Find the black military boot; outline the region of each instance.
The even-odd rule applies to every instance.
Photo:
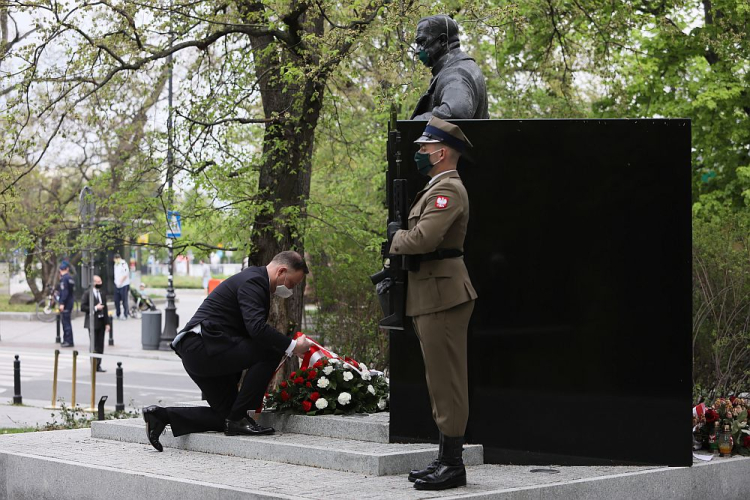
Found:
[[[463,444],[463,437],[449,437],[445,436],[443,439],[443,448],[439,462],[435,471],[415,481],[414,487],[419,490],[442,490],[466,485],[466,473],[462,458]]]
[[[408,476],[408,480],[411,482],[415,482],[418,479],[420,479],[434,472],[437,468],[439,464],[439,461],[443,453],[443,435],[441,432],[439,435],[439,450],[437,458],[430,463],[426,468],[422,469],[417,469],[411,470]]]

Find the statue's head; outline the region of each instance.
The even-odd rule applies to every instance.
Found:
[[[420,60],[428,67],[432,67],[446,54],[451,50],[458,49],[460,45],[458,34],[458,23],[446,15],[433,15],[435,16],[424,17],[418,21],[415,39]]]

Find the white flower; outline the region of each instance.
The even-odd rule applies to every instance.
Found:
[[[367,390],[369,392],[373,395],[375,395],[376,392],[373,386],[372,385],[368,385]]]
[[[317,382],[317,386],[322,389],[323,389],[329,386],[329,380],[325,377],[320,377],[318,381]]]
[[[353,379],[353,376],[351,372],[347,371],[343,373],[343,380],[345,381],[349,381]]]
[[[360,371],[364,372],[368,372],[369,371],[367,367],[364,363],[359,363],[359,367]]]
[[[371,376],[369,372],[367,371],[363,371],[361,374],[362,379],[366,381],[367,381],[371,380]]]
[[[325,375],[330,375],[334,370],[334,369],[331,365],[327,366],[322,370]]]
[[[341,363],[340,362],[340,360],[333,358],[329,360],[329,363],[333,365]]]
[[[386,384],[389,384],[389,379],[388,377],[384,377],[384,382],[385,380]]]
[[[326,408],[328,405],[328,403],[326,399],[324,398],[319,398],[315,403],[316,408],[321,410]]]
[[[350,394],[346,392],[342,392],[338,397],[338,403],[342,405],[346,405],[350,403],[351,399],[351,394]]]
[[[384,410],[386,406],[386,402],[385,399],[380,399],[380,400],[377,405],[379,410]]]

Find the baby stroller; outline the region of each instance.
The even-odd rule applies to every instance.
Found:
[[[145,286],[141,286],[141,290],[139,291],[132,288],[130,290],[130,294],[132,298],[132,302],[130,308],[130,317],[138,319],[142,317],[142,311],[150,310],[152,311],[157,310],[152,300],[143,293]]]

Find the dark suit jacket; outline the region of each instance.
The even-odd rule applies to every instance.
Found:
[[[104,308],[100,311],[95,311],[95,329],[104,329],[105,325],[109,322],[107,303],[107,297],[104,288],[99,289],[100,296],[100,300],[95,300],[95,305],[103,304]],[[89,294],[92,288],[88,288],[81,297],[81,311],[85,313],[84,328],[89,328]]]
[[[190,330],[200,323],[205,350],[208,355],[214,355],[228,349],[249,338],[261,346],[283,354],[290,344],[292,340],[267,323],[270,306],[270,287],[268,274],[265,267],[249,267],[239,273],[225,280],[208,295],[192,318],[182,330]]]

